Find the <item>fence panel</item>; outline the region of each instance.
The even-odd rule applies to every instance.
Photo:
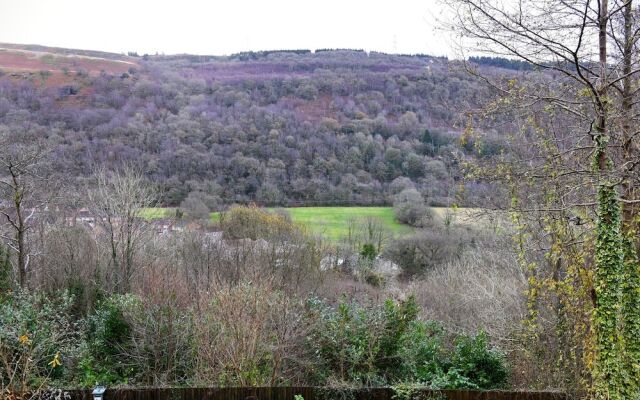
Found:
[[[104,400],[293,400],[296,395],[300,395],[305,400],[394,400],[394,391],[390,388],[344,389],[338,389],[318,387],[226,387],[222,388],[150,388],[128,389],[108,389],[104,396]],[[497,391],[453,390],[434,391],[422,390],[414,398],[423,400],[434,399],[459,400],[571,400],[566,394],[558,392]],[[68,400],[93,400],[91,390],[66,390]]]

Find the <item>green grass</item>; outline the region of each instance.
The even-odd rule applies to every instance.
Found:
[[[395,219],[392,207],[301,207],[299,208],[290,208],[286,209],[290,214],[294,222],[304,225],[313,233],[322,235],[331,240],[338,240],[347,235],[350,220],[361,220],[369,217],[373,217],[379,220],[382,224],[392,235],[396,236],[413,232],[413,228],[399,223]]]
[[[402,224],[395,220],[394,212],[392,207],[301,207],[299,208],[286,208],[294,222],[306,225],[313,233],[320,234],[331,240],[337,241],[347,235],[350,220],[362,220],[368,217],[373,217],[380,221],[385,229],[393,236],[400,236],[414,232],[415,228]],[[473,227],[486,224],[485,220],[476,216],[478,209],[470,208],[459,208],[433,207],[434,218],[443,222],[448,217],[453,225],[459,225]]]
[[[402,224],[396,221],[391,207],[295,207],[293,208],[284,208],[290,215],[293,222],[307,227],[311,233],[322,236],[332,241],[337,241],[347,235],[350,221],[355,220],[355,221],[362,220],[368,217],[373,217],[380,221],[384,229],[394,236],[410,233],[415,229],[407,225]],[[212,221],[219,221],[219,213],[212,213]]]
[[[348,231],[350,220],[362,220],[368,217],[373,217],[379,220],[387,231],[393,236],[399,236],[412,233],[415,228],[399,223],[395,219],[392,207],[298,207],[296,208],[285,208],[290,214],[294,222],[306,226],[312,233],[321,235],[332,241],[337,241],[346,236]],[[472,216],[474,209],[459,209],[433,208],[436,218],[443,220],[447,214],[452,215],[454,224],[465,224],[474,225],[478,222]],[[140,213],[142,217],[148,219],[155,219],[174,216],[175,208],[147,208]],[[219,213],[211,213],[212,221],[219,221]]]
[[[174,216],[175,208],[161,207],[153,207],[151,208],[145,208],[140,211],[139,216],[144,219],[151,220]]]

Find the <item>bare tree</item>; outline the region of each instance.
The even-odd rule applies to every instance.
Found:
[[[38,211],[42,211],[49,201],[49,197],[44,189],[47,181],[45,160],[46,148],[44,141],[37,133],[25,128],[0,127],[0,191],[2,198],[0,212],[5,218],[9,230],[9,234],[2,234],[7,246],[16,254],[16,260],[12,261],[15,274],[20,287],[26,287],[28,282],[28,275],[33,255],[29,246],[27,237],[32,220]]]
[[[382,220],[374,216],[368,216],[361,218],[351,218],[347,220],[347,233],[342,242],[342,246],[347,252],[356,253],[361,253],[363,250],[363,246],[368,245],[373,246],[372,249],[376,255],[381,253],[384,247],[387,243],[390,236],[390,232],[386,228]]]
[[[110,172],[102,169],[95,172],[95,187],[88,190],[89,205],[96,217],[96,225],[102,228],[109,257],[109,270],[113,273],[115,289],[119,292],[124,293],[129,291],[131,280],[136,268],[135,255],[144,244],[150,231],[150,226],[141,216],[144,209],[154,205],[157,197],[155,189],[145,178],[141,173],[131,167],[127,167],[120,171]]]

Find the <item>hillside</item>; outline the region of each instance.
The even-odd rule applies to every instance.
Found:
[[[121,56],[109,53],[53,48],[31,45],[19,45],[0,43],[0,67],[2,71],[15,81],[28,80],[46,87],[53,87],[75,83],[78,77],[84,75],[91,75],[96,76],[102,73],[115,75],[124,73],[139,66],[134,58]]]
[[[33,130],[47,137],[52,149],[54,166],[78,185],[98,164],[112,169],[124,164],[136,164],[163,189],[165,206],[177,205],[190,195],[214,208],[222,203],[253,202],[269,205],[315,205],[390,204],[391,195],[406,187],[416,186],[432,205],[446,205],[456,201],[479,203],[488,189],[480,185],[469,185],[462,200],[455,198],[461,176],[458,164],[465,157],[486,157],[499,152],[503,144],[498,132],[490,133],[481,146],[471,142],[461,149],[457,140],[462,126],[461,111],[475,107],[491,95],[484,86],[446,59],[424,56],[404,56],[348,50],[282,51],[237,54],[229,57],[177,55],[173,56],[132,56],[31,46],[0,45],[0,123],[12,130]]]

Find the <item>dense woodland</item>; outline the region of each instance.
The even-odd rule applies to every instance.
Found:
[[[73,185],[81,185],[98,165],[113,169],[132,162],[163,189],[162,204],[178,205],[191,193],[211,205],[252,202],[274,205],[301,204],[391,204],[393,195],[409,185],[417,187],[431,205],[486,202],[486,187],[470,181],[460,197],[461,163],[465,157],[486,157],[499,154],[505,145],[499,124],[492,126],[479,144],[471,141],[460,147],[459,137],[467,122],[461,111],[476,108],[492,95],[489,88],[458,65],[442,58],[423,56],[401,56],[346,50],[247,52],[228,57],[184,56],[153,56],[133,57],[138,66],[118,75],[104,73],[97,76],[77,71],[29,73],[6,73],[0,80],[0,123],[12,130],[29,130],[47,137],[55,170],[62,171]],[[486,72],[493,73],[491,65],[512,68],[516,63],[489,59],[475,59]]]

